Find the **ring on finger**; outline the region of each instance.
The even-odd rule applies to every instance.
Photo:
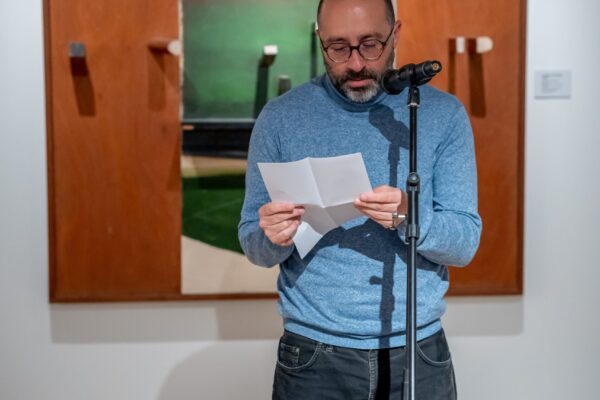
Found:
[[[391,230],[396,230],[398,226],[405,218],[406,220],[406,215],[400,215],[397,210],[396,210],[391,213],[392,218],[391,225],[388,229]]]

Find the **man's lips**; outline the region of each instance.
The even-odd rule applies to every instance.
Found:
[[[349,86],[354,88],[363,87],[369,84],[372,80],[371,78],[359,78],[357,79],[348,79],[346,82]]]

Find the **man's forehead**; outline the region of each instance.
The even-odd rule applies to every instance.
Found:
[[[357,41],[361,41],[370,38],[374,38],[384,40],[389,35],[391,27],[387,21],[380,24],[340,25],[326,25],[325,27],[317,26],[321,40],[325,42],[340,41],[346,41],[350,42]]]
[[[389,28],[389,22],[387,17],[385,4],[383,1],[363,0],[326,0],[323,5],[318,23],[318,28],[322,39],[327,41],[340,40],[352,41],[359,40],[369,37],[383,38],[387,35]]]
[[[326,0],[328,1],[323,1],[317,16],[319,21],[324,18],[330,19],[331,18],[336,19],[352,17],[357,17],[362,18],[371,17],[375,18],[380,17],[385,18],[389,18],[388,2],[381,0]]]

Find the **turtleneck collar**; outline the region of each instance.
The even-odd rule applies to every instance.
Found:
[[[334,101],[337,104],[344,109],[351,112],[364,112],[369,110],[383,101],[388,95],[381,89],[373,98],[366,102],[355,102],[348,98],[337,90],[327,73],[324,73],[322,77],[323,86],[328,94]]]

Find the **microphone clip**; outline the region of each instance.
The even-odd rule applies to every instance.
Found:
[[[403,88],[420,86],[427,83],[438,73],[442,71],[442,64],[438,61],[425,61],[418,64],[408,64],[397,70],[390,70],[385,73],[382,78],[382,84],[383,90],[390,94],[398,94],[403,91]]]

